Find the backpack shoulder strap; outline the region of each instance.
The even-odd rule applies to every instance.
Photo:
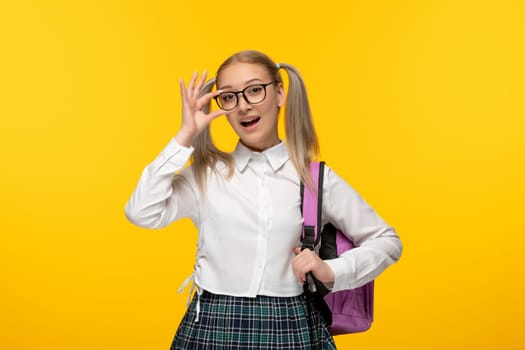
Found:
[[[316,185],[316,189],[311,189],[301,183],[301,195],[303,219],[304,220],[302,236],[302,250],[307,249],[313,250],[321,238],[323,181],[324,167],[324,162],[312,162],[310,166],[311,175],[313,180]],[[315,286],[314,298],[317,300],[317,304],[321,311],[328,325],[332,323],[331,311],[323,298],[329,291],[324,284],[317,279],[311,272],[308,276]],[[308,282],[307,280],[303,287],[305,295],[311,295]]]
[[[310,172],[313,180],[316,186],[313,190],[301,183],[301,198],[302,206],[301,206],[304,223],[301,239],[303,245],[302,249],[308,248],[312,250],[319,241],[321,234],[322,197],[323,191],[324,162],[312,162],[310,165]]]

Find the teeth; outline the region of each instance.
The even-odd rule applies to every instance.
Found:
[[[261,118],[257,117],[256,118],[249,120],[245,120],[240,122],[241,124],[241,125],[245,126],[245,127],[255,123]]]

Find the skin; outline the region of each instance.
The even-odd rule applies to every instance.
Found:
[[[272,82],[271,76],[262,65],[246,63],[233,63],[223,69],[217,79],[218,90],[199,97],[199,93],[206,79],[206,71],[199,77],[197,72],[194,73],[187,87],[182,79],[180,85],[182,101],[182,121],[181,126],[175,137],[176,141],[182,146],[189,147],[202,130],[216,118],[225,115],[242,143],[252,150],[261,152],[281,142],[278,135],[278,114],[285,101],[285,93],[282,84],[271,84],[266,87],[266,98],[259,104],[248,104],[240,93],[238,104],[232,111],[216,110],[207,114],[203,112],[203,107],[209,103],[212,98],[224,91],[239,91],[252,84]],[[292,268],[298,282],[302,284],[306,279],[306,274],[311,271],[317,279],[326,284],[334,283],[335,276],[329,266],[312,251],[307,249],[302,251],[299,246],[293,249],[296,255],[292,263]],[[251,120],[260,118],[256,124],[248,128],[242,126],[241,121]]]

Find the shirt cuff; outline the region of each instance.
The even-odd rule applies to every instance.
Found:
[[[157,173],[162,168],[163,172],[167,171],[168,173],[182,169],[194,151],[194,147],[186,147],[178,144],[174,137],[170,141],[152,163],[154,170],[155,168]]]
[[[340,258],[330,259],[324,261],[332,270],[334,274],[334,280],[333,285],[331,289],[334,292],[344,289],[343,281],[345,280],[345,275],[347,275],[348,267],[348,262]]]

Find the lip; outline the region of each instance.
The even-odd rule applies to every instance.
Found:
[[[239,123],[244,130],[251,130],[255,128],[258,124],[260,122],[261,118],[260,116],[251,116],[247,117],[241,119]]]

